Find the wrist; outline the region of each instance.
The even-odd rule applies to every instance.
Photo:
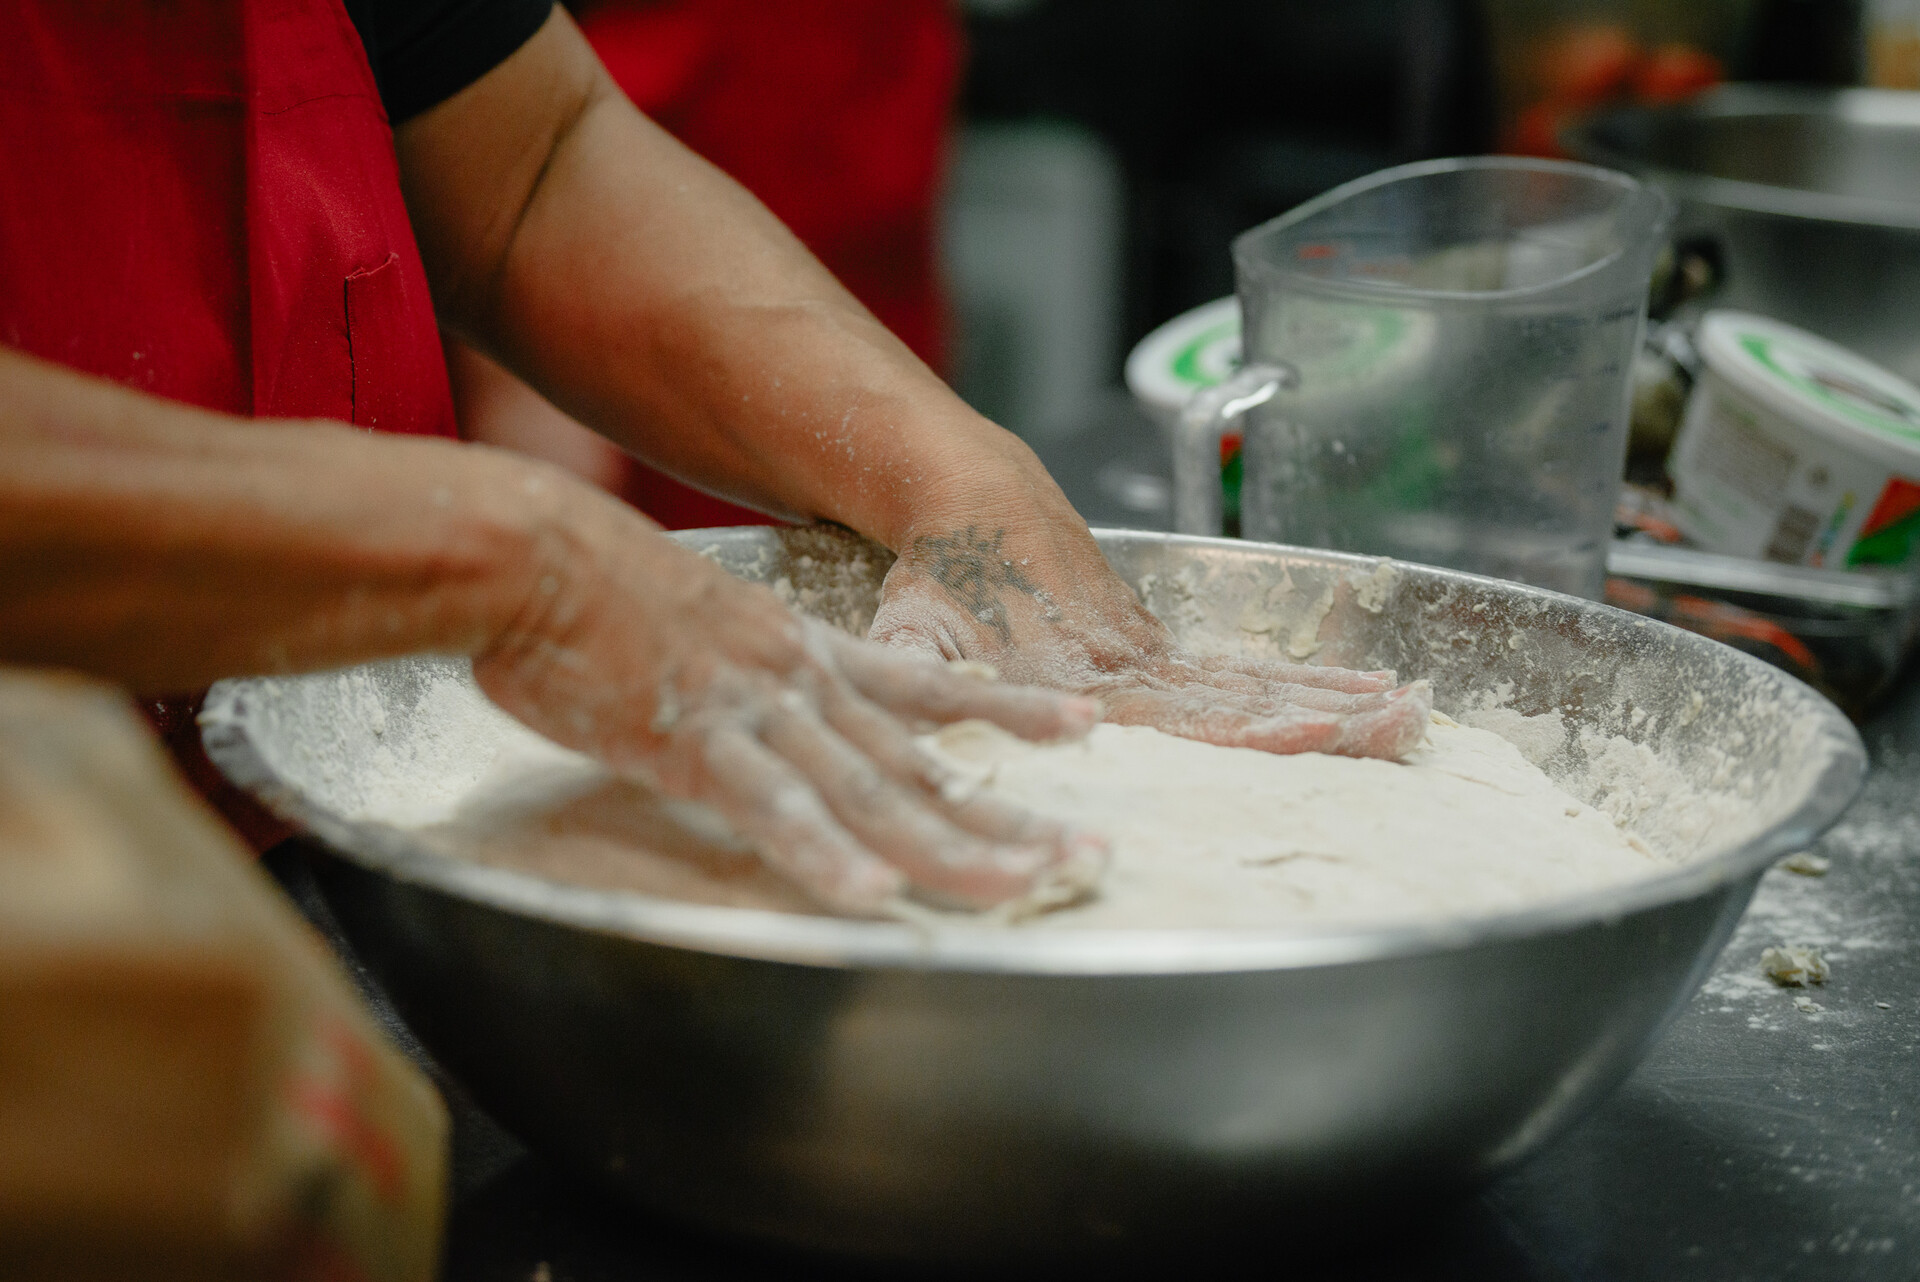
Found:
[[[1062,530],[1084,531],[1084,524],[1030,448],[1016,437],[976,417],[978,431],[943,433],[935,444],[916,454],[910,474],[891,490],[883,521],[870,533],[903,556],[910,553],[917,539],[944,536],[970,525],[1001,530],[1018,539]]]
[[[440,551],[435,558],[436,596],[455,603],[448,618],[459,634],[448,638],[454,650],[473,655],[519,646],[586,595],[581,549],[591,538],[584,527],[596,514],[598,496],[558,469],[481,446],[464,447],[462,466],[430,491],[429,502],[437,513]]]

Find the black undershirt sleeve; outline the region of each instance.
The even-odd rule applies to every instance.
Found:
[[[346,8],[361,37],[390,122],[396,126],[458,93],[504,61],[540,28],[551,11],[553,0],[344,0]]]

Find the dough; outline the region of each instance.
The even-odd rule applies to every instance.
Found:
[[[1400,763],[1309,754],[1286,756],[1201,744],[1142,728],[1101,725],[1081,744],[1030,745],[982,721],[952,725],[922,741],[992,794],[1103,833],[1112,844],[1113,860],[1093,901],[1032,920],[1018,929],[1195,927],[1252,928],[1434,920],[1526,908],[1654,874],[1668,866],[1601,813],[1565,794],[1506,740],[1436,715],[1428,742]]]
[[[982,790],[1106,835],[1114,856],[1094,899],[1004,928],[1023,930],[1180,927],[1293,928],[1440,920],[1530,907],[1656,873],[1669,866],[1598,811],[1563,793],[1507,739],[1435,715],[1428,742],[1402,763],[1215,747],[1140,728],[1101,725],[1082,743],[1034,746],[981,721],[957,724],[921,739]],[[444,788],[370,804],[360,817],[407,827],[440,852],[579,885],[713,904],[805,914],[821,912],[699,808],[670,802],[534,735],[483,703],[490,720],[469,729],[498,745],[485,772],[449,779]],[[953,914],[941,919],[968,924],[989,919]]]

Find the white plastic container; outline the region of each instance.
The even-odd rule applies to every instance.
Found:
[[[1675,485],[1674,520],[1688,537],[1711,552],[1835,569],[1910,564],[1920,548],[1920,389],[1845,348],[1778,321],[1740,312],[1717,311],[1706,314],[1695,339],[1703,364],[1668,465]]]
[[[1241,317],[1237,298],[1228,296],[1190,310],[1161,325],[1135,346],[1125,365],[1125,381],[1134,398],[1152,419],[1171,432],[1188,400],[1195,392],[1218,384],[1238,368],[1241,356]]]

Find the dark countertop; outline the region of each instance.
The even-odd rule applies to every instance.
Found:
[[[1593,1114],[1533,1161],[1433,1222],[1394,1221],[1364,1250],[1293,1277],[1625,1282],[1631,1279],[1776,1282],[1785,1279],[1920,1279],[1920,678],[1910,671],[1890,702],[1864,729],[1875,762],[1864,795],[1818,849],[1832,861],[1824,877],[1773,869],[1711,977],[1632,1077]],[[600,1199],[532,1157],[445,1083],[455,1116],[455,1182],[444,1273],[449,1282],[597,1282],[614,1279],[769,1279],[793,1275],[800,1261],[701,1237]],[[1776,943],[1818,944],[1833,966],[1829,984],[1806,991],[1778,989],[1760,973],[1760,951]],[[310,913],[325,919],[297,860],[282,857],[275,869]],[[1300,1238],[1299,1225],[1275,1233],[1277,1252]],[[1798,1010],[1795,997],[1811,998],[1819,1010]]]

